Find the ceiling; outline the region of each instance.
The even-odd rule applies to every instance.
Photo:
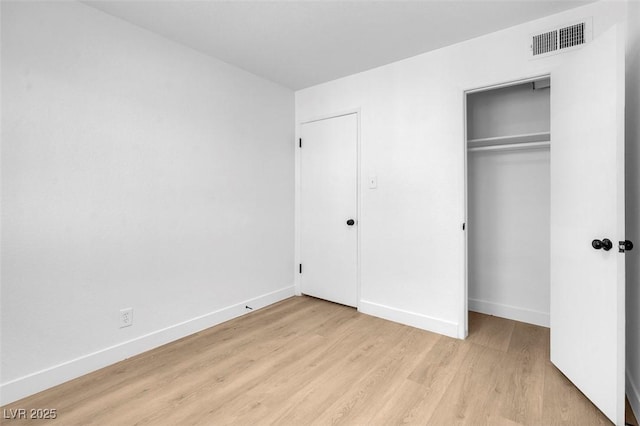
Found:
[[[594,0],[511,0],[489,1],[482,0],[438,1],[221,1],[85,0],[86,4],[211,56],[295,90],[356,73],[462,41],[589,3]]]

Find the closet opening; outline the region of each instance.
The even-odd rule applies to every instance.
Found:
[[[550,100],[551,85],[549,76],[466,92],[466,114],[467,282],[467,334],[472,337],[475,327],[481,327],[484,314],[549,327],[550,295]]]

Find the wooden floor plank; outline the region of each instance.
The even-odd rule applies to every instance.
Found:
[[[470,346],[459,340],[441,336],[433,346],[419,361],[406,380],[399,383],[396,390],[387,396],[387,399],[380,410],[383,415],[379,420],[384,424],[422,424],[431,417],[441,398],[460,368]],[[376,418],[369,418],[370,423],[374,422]]]
[[[549,355],[548,345],[549,339],[548,329],[520,322],[515,322],[507,352],[503,360],[504,363],[498,373],[497,385],[488,402],[487,409],[496,412],[501,419],[512,421],[516,423],[536,425],[542,424],[542,413],[545,365]]]
[[[487,410],[487,402],[496,387],[498,380],[498,374],[504,362],[505,352],[500,351],[483,345],[470,344],[468,352],[453,380],[446,390],[434,412],[426,424],[443,425],[487,425],[489,416],[498,414]]]
[[[526,355],[530,358],[539,358],[547,361],[550,357],[549,351],[550,333],[549,328],[534,325],[521,322],[517,322],[513,321],[514,325],[508,348],[508,352]]]
[[[501,367],[498,371],[498,379],[496,385],[487,402],[486,409],[500,417],[517,423],[535,425],[542,424],[543,395],[544,387],[545,361],[541,358],[532,358],[522,353],[506,353],[503,359]]]
[[[628,399],[627,397],[625,400],[625,411],[626,423],[630,425],[631,426],[639,426],[638,420],[637,420],[635,415],[634,414]]]
[[[545,362],[545,376],[543,396],[543,424],[554,425],[569,425],[573,426],[596,425],[610,425],[611,423],[550,361],[549,361]]]
[[[163,346],[4,407],[6,411],[21,408],[57,408],[59,418],[49,421],[3,420],[3,424],[75,425],[278,424],[356,424],[379,425],[402,424],[454,424],[511,426],[526,425],[594,425],[611,423],[549,361],[549,329],[470,312],[470,336],[464,342],[362,314],[351,308],[308,297],[294,297]]]
[[[402,385],[398,378],[407,377],[429,351],[439,338],[437,335],[409,327],[405,327],[410,331],[408,335],[403,338],[401,342],[382,355],[376,365],[360,376],[356,382],[319,416],[314,420],[320,424],[373,424],[376,420],[383,421],[387,417],[382,408],[389,397],[399,391]]]
[[[502,351],[507,351],[510,344],[511,338],[515,325],[515,321],[508,320],[503,318],[486,315],[470,311],[468,315],[469,323],[469,334],[467,338],[468,342],[484,346]]]
[[[345,356],[333,366],[326,366],[327,369],[325,373],[311,377],[308,383],[295,393],[291,395],[289,407],[281,413],[276,412],[266,418],[277,424],[309,424],[325,413],[327,409],[356,383],[360,377],[367,376],[369,372],[376,369],[384,359],[385,353],[397,345],[401,344],[403,340],[411,331],[409,327],[390,327],[386,321],[378,319],[378,323],[373,330],[366,332],[367,340],[361,345],[355,348],[349,344],[341,348]]]

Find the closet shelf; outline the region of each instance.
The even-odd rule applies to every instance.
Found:
[[[505,147],[505,148],[517,145],[536,143],[534,144],[545,143],[548,147],[550,139],[550,132],[539,132],[537,133],[533,133],[514,135],[503,136],[486,138],[470,139],[467,142],[467,146],[469,150],[473,150],[477,148],[494,147]]]
[[[489,145],[473,147],[469,147],[467,151],[469,152],[486,151],[497,151],[520,150],[525,150],[548,149],[550,146],[550,141],[543,141],[539,142],[532,142],[516,143],[496,145]]]

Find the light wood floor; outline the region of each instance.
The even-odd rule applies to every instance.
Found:
[[[549,329],[470,312],[470,336],[465,342],[364,315],[351,308],[307,297],[295,297],[148,352],[2,408],[56,408],[57,420],[34,421],[30,424],[101,425],[279,424],[284,425],[332,424],[388,425],[394,424],[470,425],[594,425],[611,423],[549,362]],[[22,421],[4,420],[4,424],[19,425]]]

